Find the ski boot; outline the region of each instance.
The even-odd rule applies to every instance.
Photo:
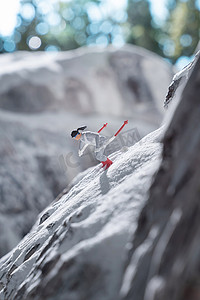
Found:
[[[104,165],[102,167],[106,166],[105,170],[106,169],[108,169],[111,165],[113,163],[108,157],[106,161],[104,161],[100,162]]]

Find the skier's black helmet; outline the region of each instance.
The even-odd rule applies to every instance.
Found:
[[[73,130],[71,133],[71,137],[73,138],[78,134],[80,134],[79,130],[83,130],[87,128],[87,126],[83,126],[79,128],[76,129],[78,130]]]
[[[71,132],[71,137],[74,138],[79,132],[76,130],[75,130]]]

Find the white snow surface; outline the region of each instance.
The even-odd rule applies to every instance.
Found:
[[[32,229],[17,246],[7,255],[0,260],[0,300],[47,299],[60,299],[75,300],[86,299],[103,300],[118,299],[120,283],[122,279],[125,258],[131,245],[130,238],[135,230],[138,216],[148,196],[148,191],[154,175],[160,164],[162,145],[161,141],[164,133],[164,126],[144,138],[125,152],[116,152],[109,157],[114,161],[108,170],[102,169],[100,164],[87,170],[73,181],[73,185],[69,192],[61,196],[58,200],[54,202],[41,213]],[[48,268],[44,271],[44,266],[55,261],[52,268]],[[47,219],[42,222],[41,217],[47,215]],[[83,270],[87,275],[82,274]],[[86,297],[81,298],[80,294]],[[95,270],[93,275],[91,270]],[[59,281],[59,291],[57,285]],[[23,293],[19,294],[20,289]],[[72,289],[75,284],[76,288]]]

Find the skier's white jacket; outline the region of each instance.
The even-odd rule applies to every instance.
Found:
[[[78,151],[79,156],[81,156],[85,153],[84,152],[89,145],[95,147],[95,154],[97,159],[101,161],[105,161],[107,158],[103,153],[105,149],[106,145],[106,141],[109,139],[107,137],[103,136],[98,133],[87,131],[81,133],[81,137],[79,141],[80,141],[79,146],[79,153]],[[105,148],[104,146],[105,144]]]

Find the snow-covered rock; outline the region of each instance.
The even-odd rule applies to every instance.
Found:
[[[18,245],[15,249],[0,261],[0,299],[15,300],[47,299],[62,300],[60,299],[71,300],[90,299],[99,300],[118,299],[120,284],[124,268],[124,263],[129,247],[130,234],[136,229],[138,215],[148,196],[148,190],[152,181],[152,177],[159,165],[162,146],[160,142],[162,138],[164,127],[150,134],[125,152],[116,152],[110,157],[114,162],[108,170],[103,170],[100,164],[85,171],[84,176],[80,177],[68,193],[63,195],[42,212],[31,231]]]
[[[172,100],[173,98],[173,101],[176,101],[176,99],[179,99],[186,84],[192,72],[197,61],[200,56],[200,49],[196,54],[192,62],[191,62],[187,65],[179,72],[175,74],[170,85],[169,84],[168,92],[165,99],[164,103],[164,107],[168,107],[169,104]]]
[[[129,118],[129,130],[136,127],[141,137],[158,127],[162,119],[163,113],[162,102],[172,75],[172,67],[161,58],[143,49],[131,45],[120,49],[109,48],[106,50],[82,49],[54,54],[19,52],[0,56],[0,182],[0,257],[12,249],[30,229],[38,213],[52,201],[75,176],[88,167],[97,163],[90,155],[84,156],[80,160],[77,156],[77,146],[70,136],[70,131],[81,125],[88,125],[88,130],[97,131],[106,122],[110,123],[104,132],[108,137],[117,131],[123,120]]]

